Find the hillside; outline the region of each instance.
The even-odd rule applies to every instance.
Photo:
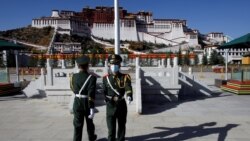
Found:
[[[47,27],[39,29],[40,28],[28,27],[23,27],[25,28],[21,28],[10,30],[0,32],[0,36],[7,38],[17,39],[18,40],[34,44],[44,46],[49,46],[49,44],[51,40],[53,33],[54,29],[51,27]]]
[[[14,39],[25,42],[37,45],[46,46],[48,47],[51,41],[54,32],[54,28],[50,27],[46,27],[42,28],[41,29],[28,26],[29,27],[26,27],[4,31],[0,31],[0,37]],[[114,53],[114,49],[110,48],[106,48],[102,45],[93,41],[91,38],[87,37],[82,37],[75,35],[70,36],[66,34],[57,34],[55,37],[54,42],[62,42],[66,43],[71,42],[77,42],[81,43],[83,53],[92,53],[96,54],[101,53]],[[165,47],[165,45],[160,44],[156,44],[144,42],[120,41],[122,42],[120,43],[126,43],[130,44],[129,47],[130,49],[138,51],[150,50],[152,49]],[[121,49],[121,53],[129,53],[127,49]],[[31,49],[34,51],[36,50]]]
[[[7,38],[14,39],[16,39],[20,41],[24,41],[25,42],[43,46],[49,46],[50,43],[54,32],[54,29],[51,27],[47,27],[39,29],[40,28],[29,27],[25,27],[23,28],[15,29],[4,31],[0,31],[0,36]],[[87,53],[105,53],[105,51],[101,45],[86,37],[82,37],[75,35],[70,36],[65,34],[57,34],[55,38],[54,42],[66,42],[64,43],[71,42],[80,42],[83,49],[82,52]]]

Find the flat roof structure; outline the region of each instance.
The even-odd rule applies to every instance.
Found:
[[[15,43],[4,40],[0,40],[0,51],[3,50],[20,50],[25,49],[25,46],[19,44],[15,44]]]

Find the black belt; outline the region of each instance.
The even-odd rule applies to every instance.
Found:
[[[117,96],[106,96],[106,99],[108,99],[108,101],[112,101],[116,102],[120,100],[123,100],[124,99],[123,95],[122,97],[115,95]]]

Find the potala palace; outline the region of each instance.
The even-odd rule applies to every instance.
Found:
[[[184,43],[191,47],[198,47],[198,30],[191,29],[187,25],[187,21],[180,19],[153,19],[153,14],[150,12],[141,11],[136,13],[130,13],[126,10],[120,7],[120,36],[121,40],[136,41],[143,41],[155,43],[159,44],[163,44],[172,46]],[[53,27],[57,29],[58,33],[63,34],[70,34],[68,35],[76,34],[82,36],[89,36],[105,39],[114,39],[114,7],[97,7],[93,9],[88,7],[83,8],[81,12],[69,11],[61,10],[63,11],[52,10],[52,15],[49,17],[44,17],[32,19],[32,27],[42,28],[49,26]],[[208,41],[221,43],[226,40],[223,33],[217,32],[211,32],[206,37]]]

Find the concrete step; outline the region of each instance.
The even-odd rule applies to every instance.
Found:
[[[148,90],[142,89],[142,95],[149,94],[154,95],[161,94],[159,95],[163,94],[170,95],[174,95],[178,94],[179,90],[180,89],[175,90],[165,89],[146,89]]]
[[[161,103],[170,102],[174,102],[178,101],[178,94],[172,94],[154,93],[155,94],[151,93],[143,93],[142,96],[142,102],[145,103],[157,103],[157,104]]]
[[[174,86],[172,85],[156,85],[144,84],[141,86],[142,90],[148,91],[146,90],[164,90],[165,89],[170,90],[174,90],[181,89],[181,85]]]
[[[222,93],[222,90],[221,89],[217,87],[212,85],[208,85],[209,88],[215,93]]]
[[[173,83],[173,79],[170,79],[170,77],[145,77],[145,78],[141,80],[141,84],[143,85],[147,84],[154,85],[169,85]]]

